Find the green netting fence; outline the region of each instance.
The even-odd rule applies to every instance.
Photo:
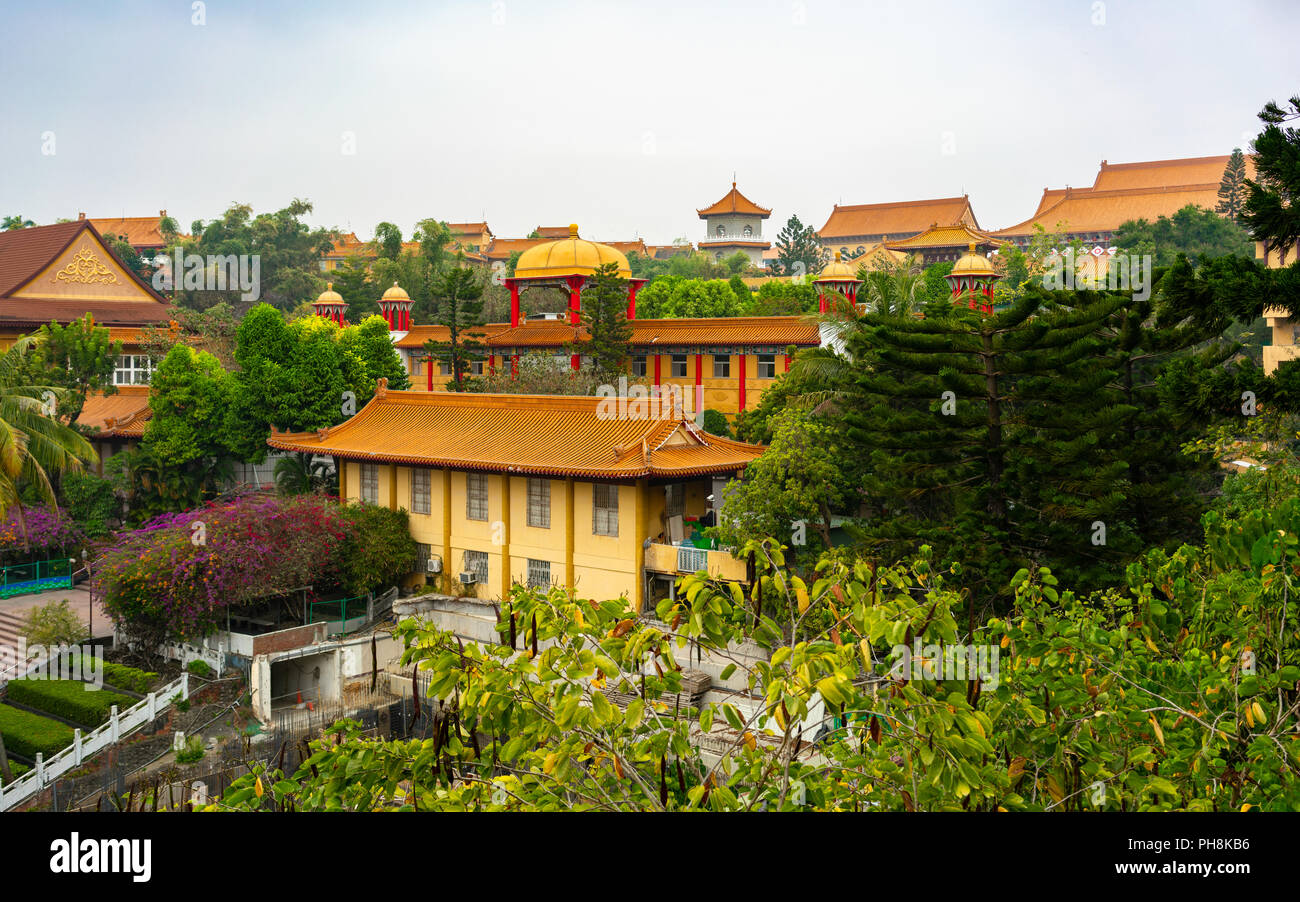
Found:
[[[344,623],[350,619],[366,615],[369,596],[357,596],[347,598],[312,602],[308,604],[307,615],[307,622],[335,622]]]
[[[11,565],[0,568],[0,597],[10,597],[25,594],[35,593],[57,588],[70,588],[73,584],[73,561],[67,558],[62,558]]]

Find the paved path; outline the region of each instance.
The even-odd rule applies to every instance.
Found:
[[[23,632],[28,610],[67,598],[71,608],[80,618],[83,624],[90,623],[95,637],[112,635],[112,624],[100,605],[96,604],[91,620],[89,591],[86,583],[69,588],[62,588],[4,599],[0,599],[0,645],[16,648],[18,640]]]

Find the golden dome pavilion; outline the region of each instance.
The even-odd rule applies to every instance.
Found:
[[[577,224],[570,224],[568,237],[540,244],[522,253],[515,267],[514,278],[519,280],[562,279],[572,276],[591,276],[599,267],[612,263],[617,264],[619,277],[627,279],[632,277],[631,269],[626,256],[608,245],[586,240],[579,237]]]

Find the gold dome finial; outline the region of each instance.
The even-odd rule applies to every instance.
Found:
[[[331,282],[327,282],[327,291],[332,291],[333,289],[333,283]]]
[[[575,223],[571,223],[569,226],[569,237],[574,239],[578,238],[579,234],[579,226]]]
[[[841,252],[838,248],[834,253],[834,258],[835,262],[841,262]]]

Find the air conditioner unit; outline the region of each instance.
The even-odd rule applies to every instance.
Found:
[[[471,585],[477,583],[477,573],[470,571],[459,573],[460,582],[465,585]]]
[[[425,568],[425,572],[431,574],[437,574],[442,572],[442,562],[440,557],[436,556],[432,556],[426,560]]]

